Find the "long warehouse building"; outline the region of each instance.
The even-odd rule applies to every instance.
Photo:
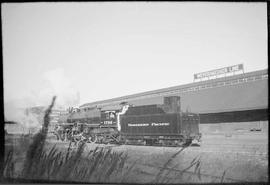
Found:
[[[116,98],[84,104],[79,108],[86,110],[96,106],[104,110],[116,109],[120,109],[120,103],[125,102],[135,105],[163,104],[163,96],[181,96],[181,110],[195,112],[200,114],[201,123],[239,122],[256,121],[263,121],[268,120],[268,69],[256,71],[208,80],[166,88]]]

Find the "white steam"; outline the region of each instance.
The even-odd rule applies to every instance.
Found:
[[[41,127],[42,123],[41,124],[42,120],[40,118],[42,115],[35,114],[31,112],[26,112],[26,109],[22,108],[20,108],[13,102],[8,102],[7,104],[6,102],[4,107],[5,113],[5,121],[13,121],[18,123],[18,125],[15,125],[11,127],[9,125],[5,125],[6,129],[7,127],[8,132],[17,133],[25,133],[25,134],[29,133],[33,133],[38,131]]]
[[[57,96],[56,102],[54,108],[55,109],[65,109],[71,107],[78,106],[80,102],[80,98],[79,93],[68,77],[65,73],[63,69],[55,69],[47,72],[43,76],[43,81],[42,88],[38,90],[33,87],[34,90],[30,91],[28,97],[7,102],[5,102],[4,111],[5,109],[5,121],[14,121],[23,124],[24,127],[29,128],[40,128],[43,120],[41,119],[43,115],[38,114],[30,112],[25,113],[25,108],[28,108],[36,106],[41,106],[46,109],[51,102],[53,96]]]
[[[41,100],[45,100],[45,102],[51,101],[51,97],[55,95],[57,96],[56,105],[56,107],[63,107],[78,106],[80,102],[80,98],[79,93],[74,86],[75,85],[72,85],[70,80],[66,74],[65,74],[64,70],[59,68],[60,69],[55,69],[47,72],[44,74],[45,82],[45,88],[39,93],[39,97]]]

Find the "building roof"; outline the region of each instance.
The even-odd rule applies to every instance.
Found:
[[[120,105],[110,105],[105,107],[104,108],[103,106],[101,110],[104,111],[118,110],[121,110],[122,108],[122,106]]]
[[[214,79],[182,85],[150,91],[106,100],[89,103],[79,106],[82,108],[96,106],[100,106],[104,109],[109,106],[118,106],[121,102],[126,101],[135,105],[156,104],[163,104],[163,96],[168,96],[177,95],[181,97],[182,110],[189,109],[193,111],[202,113],[241,110],[251,109],[268,108],[268,72],[267,69],[241,74]]]

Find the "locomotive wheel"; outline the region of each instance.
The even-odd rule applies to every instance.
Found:
[[[97,141],[97,136],[95,135],[91,135],[88,139],[89,142],[92,143],[96,143]]]
[[[186,139],[185,144],[184,142],[184,146],[190,146],[192,142],[192,139]]]
[[[65,135],[64,134],[60,134],[60,140],[63,141],[64,141],[65,137]]]
[[[73,137],[74,142],[78,142],[81,141],[81,138],[75,137]]]
[[[103,143],[105,144],[109,144],[112,140],[110,135],[106,135],[103,139]]]
[[[78,141],[77,142],[77,146],[79,146],[85,143],[85,141],[84,140],[80,140]]]
[[[60,140],[60,136],[57,132],[53,132],[53,134],[56,138],[56,140]]]

